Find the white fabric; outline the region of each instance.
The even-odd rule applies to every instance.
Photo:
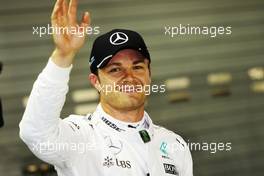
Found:
[[[34,84],[29,100],[20,125],[20,137],[34,154],[41,159],[54,165],[57,171],[59,176],[108,176],[112,175],[119,176],[145,176],[148,174],[151,176],[171,176],[175,175],[184,176],[193,176],[191,154],[184,140],[178,135],[164,128],[154,125],[146,112],[140,122],[136,123],[128,123],[117,120],[104,112],[99,103],[95,113],[84,116],[71,115],[63,120],[59,118],[68,90],[68,85],[69,77],[72,66],[68,68],[61,68],[54,64],[50,59],[47,65]],[[146,130],[151,138],[150,142],[144,143],[138,132],[142,130]]]

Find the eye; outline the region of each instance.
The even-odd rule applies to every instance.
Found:
[[[144,67],[140,65],[137,65],[132,68],[136,69],[144,69]]]
[[[121,71],[121,69],[117,67],[115,68],[113,68],[108,71],[111,73],[113,73]]]

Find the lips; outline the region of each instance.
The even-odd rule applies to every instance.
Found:
[[[137,91],[133,89],[129,90],[125,89],[120,89],[122,90],[118,90],[121,92],[128,93],[136,93]]]
[[[137,91],[138,86],[142,86],[140,85],[119,85],[118,87],[117,85],[117,90],[124,93],[137,93],[140,91]]]

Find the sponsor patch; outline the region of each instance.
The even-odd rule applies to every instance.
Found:
[[[164,169],[165,169],[165,173],[166,173],[178,176],[179,175],[175,165],[163,163]]]

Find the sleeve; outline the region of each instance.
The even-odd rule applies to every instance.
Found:
[[[183,172],[182,176],[193,176],[193,163],[191,153],[187,144],[184,142],[185,145],[184,156]]]
[[[72,126],[65,120],[60,119],[60,114],[65,101],[68,90],[68,85],[69,77],[72,66],[66,68],[62,68],[58,66],[49,59],[48,63],[41,73],[39,75],[33,86],[33,88],[29,97],[27,105],[21,121],[19,125],[20,129],[19,136],[26,143],[29,148],[36,156],[45,161],[59,167],[66,167],[69,165],[73,155],[73,151],[69,150],[69,144],[71,143],[77,142],[78,138]]]

